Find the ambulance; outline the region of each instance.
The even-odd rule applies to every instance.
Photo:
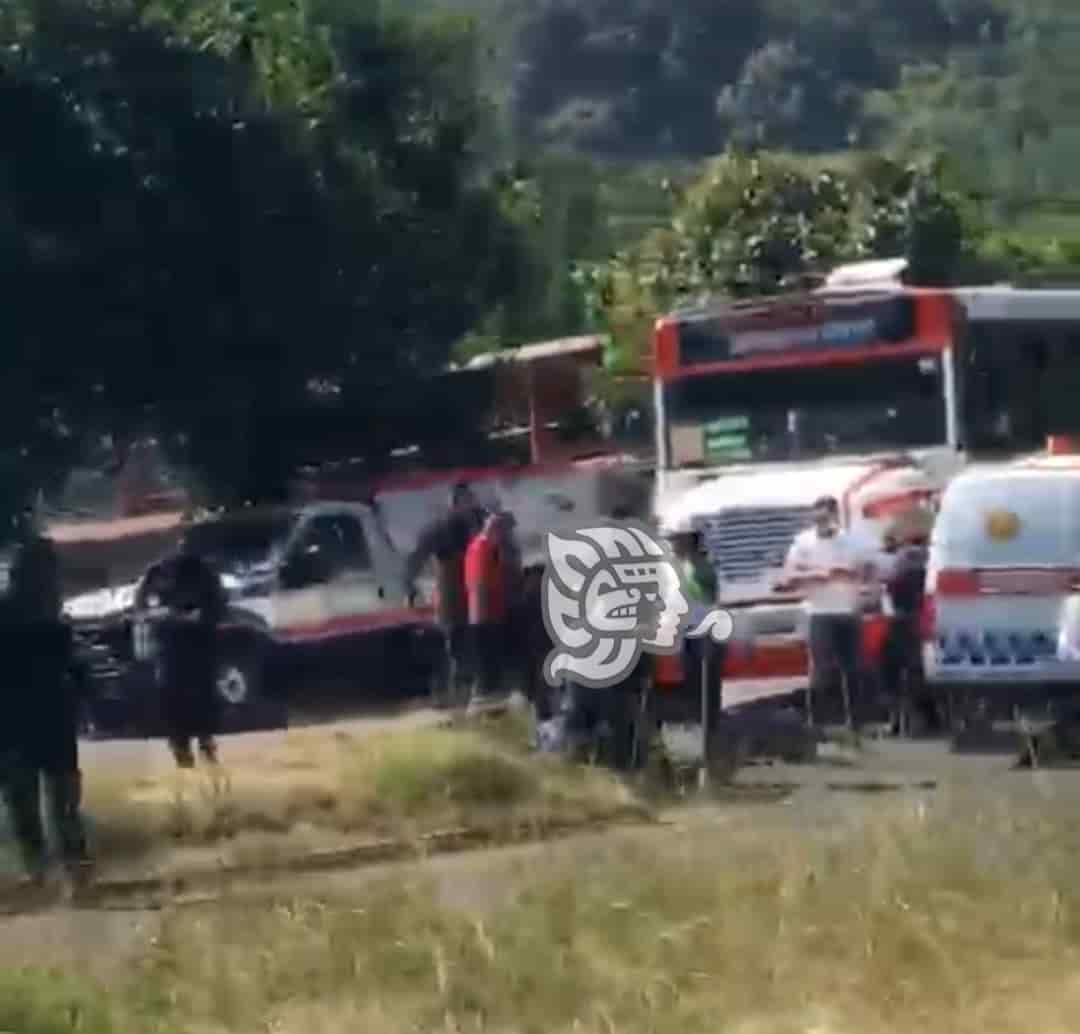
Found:
[[[931,540],[922,626],[924,672],[929,686],[946,702],[955,739],[1003,727],[1015,730],[1018,724],[1037,730],[1080,702],[1080,459],[1080,438],[1054,435],[1045,454],[1008,464],[975,465],[953,480],[944,495]]]

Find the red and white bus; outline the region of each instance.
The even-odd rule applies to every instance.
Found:
[[[929,503],[972,455],[1011,455],[1039,450],[1049,431],[1069,429],[1077,386],[1073,358],[1080,355],[1080,290],[1018,290],[1008,287],[943,290],[905,286],[897,278],[864,284],[839,275],[821,290],[747,302],[709,302],[661,317],[654,333],[654,398],[658,464],[655,512],[662,528],[692,527],[702,532],[721,579],[721,602],[741,615],[744,633],[758,643],[749,662],[733,662],[732,676],[801,676],[805,671],[800,602],[783,587],[782,565],[793,536],[808,523],[811,502],[826,493],[840,500],[846,525],[877,539],[900,511]]]

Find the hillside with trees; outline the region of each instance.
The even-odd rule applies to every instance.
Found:
[[[462,354],[595,329],[612,333],[614,369],[635,366],[647,320],[686,293],[773,291],[830,261],[905,251],[932,280],[1076,263],[1080,12],[1067,0],[800,0],[300,0],[17,0],[0,10],[0,114],[7,132],[0,158],[4,351],[0,398],[0,470],[12,499],[67,469],[91,438],[154,433],[224,501],[279,495],[294,467],[317,453],[377,458],[404,441],[483,436],[474,416],[438,406],[430,378]]]

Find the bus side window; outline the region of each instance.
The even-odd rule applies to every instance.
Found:
[[[1070,333],[1056,339],[1052,348],[1046,373],[1043,383],[1043,399],[1048,433],[1074,433],[1080,430],[1080,346],[1080,334]]]
[[[1044,371],[1048,365],[1049,352],[1047,335],[1038,328],[1002,324],[992,327],[973,326],[967,365],[964,398],[965,430],[974,450],[1035,450],[1042,447],[1046,434],[1047,414]]]

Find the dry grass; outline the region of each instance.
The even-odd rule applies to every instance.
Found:
[[[715,832],[590,860],[561,871],[533,872],[521,896],[481,917],[447,909],[422,890],[395,885],[369,888],[360,899],[227,905],[212,912],[176,913],[130,979],[105,991],[89,986],[51,985],[39,974],[9,975],[0,991],[0,1029],[43,1034],[77,1029],[59,1022],[76,1008],[88,1032],[321,1032],[489,1031],[501,1034],[638,1034],[901,1034],[998,1034],[1075,1032],[1080,1011],[1080,883],[1075,876],[1079,826],[1068,811],[1023,817],[970,800],[935,807],[896,806],[854,829],[799,833],[793,824],[761,831],[746,841]]]
[[[210,850],[218,860],[253,864],[374,838],[409,839],[434,830],[465,826],[487,830],[497,837],[539,830],[552,823],[584,821],[642,810],[628,790],[606,771],[573,767],[529,753],[516,717],[483,728],[429,729],[352,737],[344,732],[306,731],[290,734],[283,745],[231,768],[166,773],[135,780],[94,771],[87,780],[86,801],[96,852],[103,865],[145,868],[150,861],[159,869],[196,864]]]

